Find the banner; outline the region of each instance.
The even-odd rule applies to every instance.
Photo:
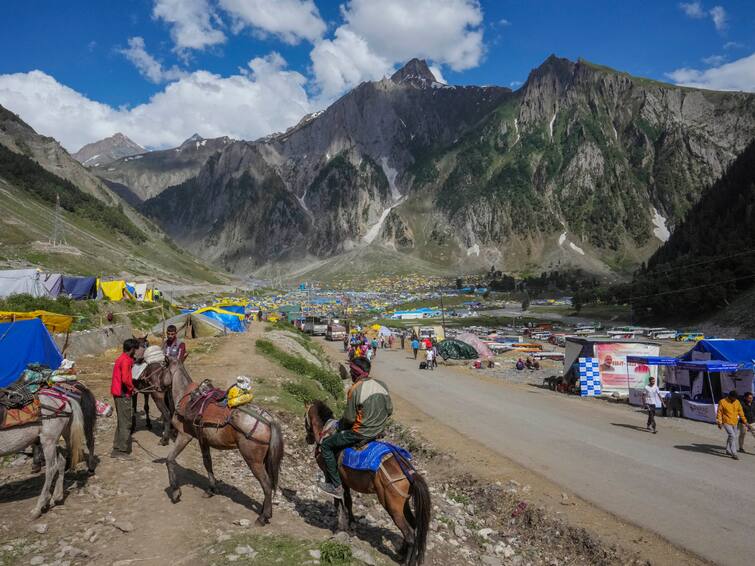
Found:
[[[627,364],[626,356],[658,356],[660,347],[652,344],[632,343],[600,343],[594,346],[595,356],[598,360],[598,366],[601,382],[601,389],[603,393],[616,393],[628,395],[630,389],[643,389],[648,382],[650,376],[657,377],[657,366],[651,366],[644,364]]]

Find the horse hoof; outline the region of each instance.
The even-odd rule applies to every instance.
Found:
[[[34,465],[31,469],[31,472],[35,474],[40,472],[42,468],[41,465],[37,466],[38,465]]]
[[[260,526],[264,526],[268,524],[269,520],[269,519],[259,516],[256,521],[256,525]]]
[[[150,421],[147,421],[146,425],[146,429],[151,431],[152,429],[152,425]]]
[[[181,491],[182,490],[179,489],[172,491],[170,495],[171,502],[175,504],[179,502],[181,497]]]
[[[210,498],[214,496],[216,491],[208,490],[204,492],[203,497],[206,498]]]
[[[166,438],[162,438],[159,443],[162,446],[166,446],[169,444],[169,440]]]
[[[36,509],[31,512],[31,520],[35,520],[39,518],[42,515],[41,510],[38,510]]]

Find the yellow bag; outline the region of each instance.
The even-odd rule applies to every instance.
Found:
[[[228,392],[227,397],[228,398],[227,405],[232,408],[252,401],[254,396],[250,391],[242,389],[234,385]]]

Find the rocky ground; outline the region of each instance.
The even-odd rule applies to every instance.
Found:
[[[334,532],[337,517],[332,503],[314,488],[319,473],[312,459],[311,448],[304,443],[303,410],[287,399],[279,385],[297,377],[256,353],[253,340],[264,335],[283,345],[292,339],[255,327],[249,334],[192,342],[187,365],[195,380],[211,376],[218,385],[227,385],[239,374],[252,375],[257,383],[258,401],[274,411],[285,433],[286,450],[272,524],[262,528],[253,526],[262,493],[237,452],[213,452],[216,476],[222,482],[219,496],[204,498],[206,477],[195,442],[179,458],[183,498],[176,506],[166,496],[167,475],[163,460],[171,448],[158,446],[159,423],[155,432],[145,430],[141,413],[131,461],[121,461],[108,458],[114,425],[113,418],[98,419],[97,452],[101,461],[94,476],[89,477],[82,471],[66,474],[66,501],[32,522],[27,518],[41,486],[42,476],[31,473],[31,463],[26,456],[7,458],[0,471],[0,564],[64,565],[83,564],[225,564],[231,562],[250,564],[394,564],[401,541],[400,534],[374,496],[356,496],[353,507],[358,521],[356,537]],[[394,441],[413,452],[418,470],[428,479],[432,498],[432,519],[426,563],[431,564],[585,564],[635,563],[640,558],[602,545],[585,530],[572,528],[529,502],[531,487],[515,482],[489,484],[464,474],[452,473],[452,458],[400,424],[401,414],[389,432]],[[114,352],[78,360],[83,379],[101,399],[106,397]],[[565,494],[561,505],[572,504]]]

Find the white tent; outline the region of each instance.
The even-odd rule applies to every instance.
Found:
[[[18,294],[28,294],[37,297],[50,296],[43,282],[43,277],[41,272],[35,269],[22,269],[20,270],[6,270],[0,271],[0,298],[5,298],[11,295]]]

